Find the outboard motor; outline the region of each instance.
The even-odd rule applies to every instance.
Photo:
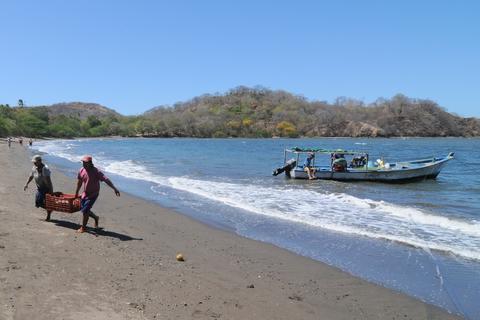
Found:
[[[272,174],[274,176],[276,176],[284,172],[285,172],[286,176],[290,178],[290,172],[296,165],[296,160],[294,159],[289,159],[283,167],[280,167],[274,170]]]

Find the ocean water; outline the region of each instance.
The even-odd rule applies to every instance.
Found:
[[[72,177],[78,168],[81,154],[93,154],[95,164],[109,175],[121,190],[171,208],[209,224],[244,236],[273,244],[340,268],[362,278],[405,293],[470,319],[480,319],[480,213],[480,139],[444,138],[384,139],[353,139],[339,138],[317,139],[93,139],[42,141],[34,143],[34,149],[45,154],[47,163],[54,163]],[[387,184],[367,182],[350,182],[291,180],[281,176],[273,177],[270,172],[283,164],[283,148],[295,146],[369,151],[372,159],[384,158],[386,162],[444,156],[455,151],[455,159],[449,162],[436,179],[404,184]]]

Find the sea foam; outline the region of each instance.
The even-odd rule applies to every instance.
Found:
[[[421,248],[449,252],[466,258],[480,260],[480,223],[475,222],[469,223],[463,221],[450,219],[431,213],[427,213],[415,208],[403,207],[384,202],[358,198],[345,194],[323,193],[303,189],[264,187],[256,185],[240,184],[191,179],[184,177],[169,177],[168,181],[173,188],[189,192],[234,207],[265,216],[300,223],[333,231],[370,237],[398,242]]]
[[[480,260],[480,223],[476,221],[465,221],[450,218],[415,208],[397,205],[386,202],[360,198],[342,193],[329,193],[288,186],[281,187],[265,186],[249,183],[234,183],[182,177],[170,177],[157,174],[142,164],[132,160],[115,161],[101,156],[96,156],[96,164],[107,172],[119,175],[131,179],[135,179],[190,193],[252,213],[332,231],[398,242],[429,250],[437,250],[450,253],[469,259]],[[75,154],[75,143],[69,140],[41,143],[36,147],[39,151],[63,158],[73,162],[78,162],[81,156]]]

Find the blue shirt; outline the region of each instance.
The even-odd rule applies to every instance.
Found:
[[[309,167],[311,166],[311,162],[313,158],[314,157],[307,157],[304,164],[304,167]]]

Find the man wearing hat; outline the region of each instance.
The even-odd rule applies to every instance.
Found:
[[[31,159],[34,165],[32,169],[31,173],[24,187],[24,191],[28,188],[28,184],[34,179],[37,186],[37,190],[35,198],[35,205],[38,209],[40,207],[45,208],[45,197],[47,193],[53,193],[53,186],[51,180],[51,173],[48,167],[43,163],[40,155],[36,155]],[[51,211],[47,209],[47,216],[45,220],[48,221],[50,220]]]
[[[77,197],[83,183],[84,186],[84,190],[81,196],[81,210],[83,214],[82,226],[76,232],[82,233],[86,231],[86,226],[90,217],[92,217],[95,221],[94,225],[96,229],[98,226],[99,217],[92,212],[91,209],[99,195],[100,189],[100,181],[104,182],[115,191],[116,196],[120,196],[120,192],[104,174],[93,165],[92,156],[88,155],[84,155],[81,160],[83,165],[78,174],[78,180],[75,195]]]

